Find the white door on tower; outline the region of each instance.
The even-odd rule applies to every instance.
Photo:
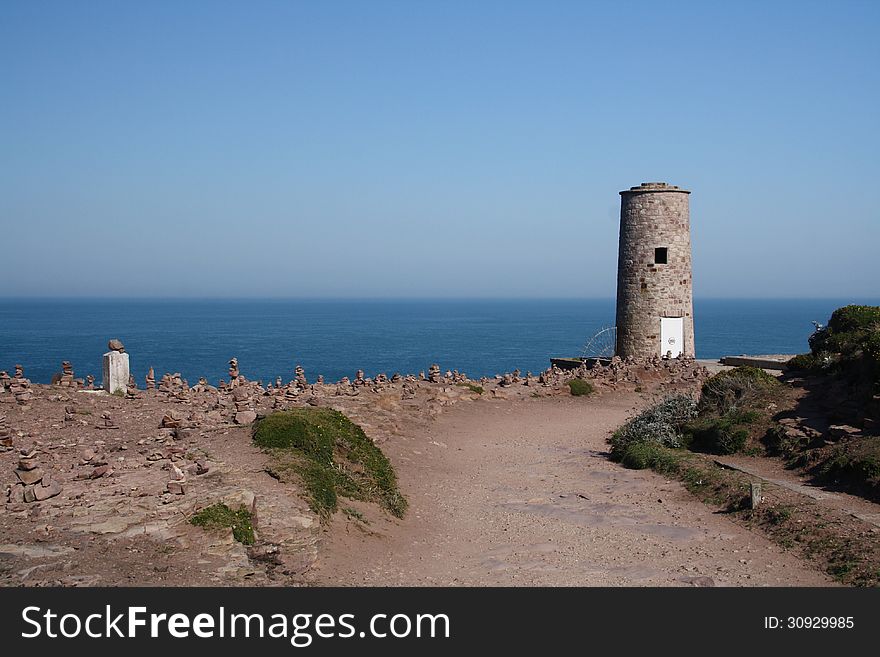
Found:
[[[683,350],[683,317],[661,317],[661,335],[660,353],[661,357],[669,357],[674,358],[680,355]]]

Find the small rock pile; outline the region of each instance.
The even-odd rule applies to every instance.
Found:
[[[18,481],[9,488],[8,495],[8,503],[31,503],[46,500],[58,495],[62,492],[62,486],[52,475],[39,466],[36,459],[37,453],[36,449],[21,449],[18,466],[15,472]]]
[[[294,381],[296,386],[299,390],[305,390],[308,386],[308,382],[306,377],[305,372],[301,365],[297,364],[295,368],[295,377]]]
[[[71,387],[75,386],[74,375],[72,364],[68,361],[63,361],[61,365],[62,371],[56,385],[64,387]]]
[[[32,398],[33,394],[30,388],[30,381],[24,377],[23,367],[17,363],[15,366],[15,375],[10,381],[9,390],[14,396],[16,403],[26,407]]]
[[[113,469],[108,463],[106,455],[97,453],[94,448],[87,448],[81,451],[79,465],[84,467],[83,471],[76,475],[75,479],[84,480],[98,479],[104,477],[110,477],[113,473]]]
[[[166,491],[173,495],[181,495],[185,494],[186,490],[185,486],[186,482],[186,477],[184,473],[177,465],[173,463],[169,463],[171,474],[170,479],[166,485]]]
[[[166,373],[160,380],[158,388],[159,392],[167,395],[171,401],[184,403],[189,401],[189,389],[188,382],[183,378],[179,372],[174,374]]]
[[[89,390],[94,390],[95,388],[95,378],[93,375],[89,374],[86,378],[86,388]]]
[[[233,387],[237,385],[240,374],[238,359],[234,357],[230,359],[229,364],[228,374],[230,379],[229,386]]]
[[[112,419],[111,414],[106,411],[101,413],[101,417],[99,423],[95,425],[95,428],[104,430],[105,429],[119,429],[119,428]]]
[[[126,387],[126,391],[125,398],[131,400],[136,399],[139,397],[137,385],[134,376],[130,375],[128,383]]]
[[[4,415],[0,415],[0,452],[9,451],[13,446],[13,436],[12,432],[7,425],[6,416]]]
[[[234,422],[242,425],[251,424],[256,418],[256,414],[252,408],[251,401],[251,397],[247,386],[236,386],[232,392],[233,401],[235,409]]]
[[[191,388],[191,391],[195,393],[213,393],[217,392],[217,388],[209,384],[206,377],[200,377],[197,384]]]
[[[442,377],[440,368],[439,364],[435,364],[430,365],[428,372],[427,380],[433,383],[439,383],[442,381]]]
[[[145,378],[145,386],[148,391],[154,390],[156,386],[155,379],[155,375],[154,368],[150,367],[147,374]]]

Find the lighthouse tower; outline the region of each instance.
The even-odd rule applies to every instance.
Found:
[[[692,291],[692,272],[689,209],[689,191],[661,182],[649,182],[620,192],[621,200],[616,321],[617,330],[616,349],[617,356],[641,359],[653,357],[695,357]]]

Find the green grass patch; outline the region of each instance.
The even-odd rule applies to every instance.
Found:
[[[485,392],[482,386],[474,384],[461,382],[456,384],[457,386],[466,388],[475,393],[481,395]]]
[[[201,510],[193,515],[190,519],[191,524],[208,529],[218,529],[231,528],[235,540],[245,545],[254,545],[255,539],[252,515],[244,506],[235,511],[223,503],[218,503]]]
[[[277,474],[293,473],[299,477],[306,489],[312,509],[325,519],[338,509],[338,497],[344,497],[378,503],[395,516],[402,517],[408,504],[398,487],[396,475],[391,464],[379,448],[366,436],[361,428],[340,412],[324,408],[302,408],[274,413],[257,421],[253,429],[253,437],[256,444],[273,452],[276,458],[274,469]]]
[[[594,389],[591,383],[584,380],[575,378],[568,382],[571,396],[586,396],[593,393]]]
[[[634,442],[627,446],[621,457],[621,464],[630,469],[652,469],[662,474],[668,475],[677,474],[681,468],[682,458],[680,451],[669,448],[650,442]]]

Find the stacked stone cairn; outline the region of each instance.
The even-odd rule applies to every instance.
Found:
[[[169,480],[166,485],[167,492],[173,495],[183,495],[186,491],[186,477],[183,471],[175,464],[172,462],[169,463],[171,475]]]
[[[69,361],[63,361],[61,365],[62,371],[57,381],[53,381],[58,385],[64,387],[74,387],[75,385],[73,368]]]
[[[151,365],[145,378],[145,386],[148,391],[152,391],[156,388],[154,368]]]
[[[93,375],[89,374],[86,378],[86,388],[89,390],[94,390],[95,388],[95,378]]]
[[[166,373],[159,382],[158,391],[168,396],[170,400],[174,402],[185,403],[189,402],[189,387],[187,381],[183,379],[180,373],[176,373],[172,374]]]
[[[14,441],[12,432],[7,425],[7,419],[5,415],[0,415],[0,452],[6,452],[13,448]]]
[[[235,411],[234,420],[236,424],[246,425],[252,423],[256,418],[256,414],[252,408],[251,401],[251,397],[247,386],[236,386],[232,392]]]
[[[33,394],[30,388],[30,381],[24,377],[24,371],[22,366],[18,364],[15,367],[15,376],[10,380],[9,390],[14,396],[16,403],[23,406],[27,406]]]
[[[308,382],[305,373],[304,369],[301,365],[297,364],[295,368],[295,375],[294,382],[297,388],[302,391],[308,389]]]
[[[293,402],[297,401],[300,392],[300,388],[294,382],[284,388],[284,400],[288,402]]]
[[[125,398],[131,400],[139,398],[137,384],[134,376],[130,375],[126,389]]]
[[[191,388],[191,391],[195,393],[216,393],[218,389],[209,384],[206,377],[200,377],[197,384]]]
[[[434,363],[429,368],[427,380],[433,383],[439,383],[442,381],[442,377],[440,368],[439,364]]]
[[[8,499],[9,503],[31,503],[46,500],[58,495],[62,492],[62,486],[52,475],[41,468],[36,460],[37,454],[36,449],[21,449],[17,468],[15,472],[18,481],[9,488]]]
[[[233,387],[237,385],[240,374],[239,366],[237,358],[235,357],[230,359],[229,364],[228,374],[230,379],[229,386]]]

